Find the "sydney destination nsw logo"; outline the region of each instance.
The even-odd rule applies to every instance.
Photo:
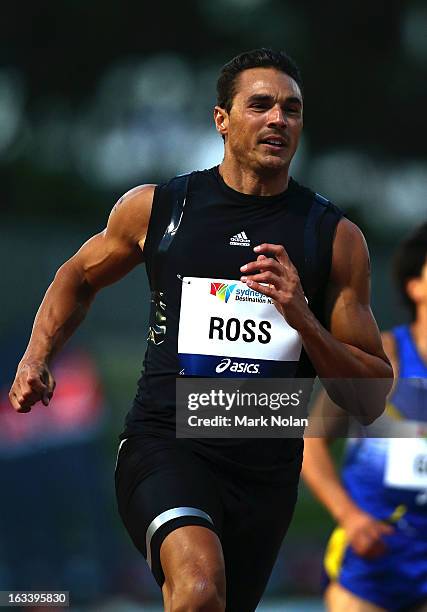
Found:
[[[267,303],[271,304],[273,303],[271,299],[249,288],[250,287],[244,288],[238,287],[238,283],[231,284],[216,282],[210,282],[210,294],[217,297],[224,302],[227,303],[232,295],[234,295],[234,300],[244,302]]]

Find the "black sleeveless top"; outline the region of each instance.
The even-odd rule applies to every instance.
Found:
[[[328,326],[324,318],[324,294],[329,276],[334,232],[342,213],[325,199],[291,179],[285,192],[272,196],[255,196],[240,193],[227,186],[220,175],[217,167],[189,175],[184,209],[178,209],[178,229],[171,227],[171,219],[177,215],[177,182],[181,176],[155,188],[151,216],[144,251],[147,272],[152,294],[149,338],[141,376],[133,406],[126,418],[126,425],[122,439],[139,433],[175,438],[175,385],[177,376],[184,373],[178,358],[178,333],[183,279],[190,277],[239,280],[242,275],[240,267],[256,258],[252,247],[265,242],[283,245],[298,271],[310,307],[323,325]],[[303,349],[299,360],[287,375],[307,378],[315,376],[315,371]],[[300,450],[302,442],[288,439],[274,441]],[[167,249],[162,255],[162,247],[169,228]],[[197,442],[208,447],[211,441],[204,439]],[[245,440],[247,445],[258,441]],[[273,440],[264,440],[269,445]]]

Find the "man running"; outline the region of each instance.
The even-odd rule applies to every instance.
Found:
[[[348,441],[341,483],[335,470],[328,446],[339,433],[333,429],[345,419],[343,412],[323,395],[312,412],[326,415],[325,423],[329,423],[325,438],[306,438],[303,472],[305,481],[339,524],[331,536],[325,555],[324,566],[328,582],[324,596],[329,612],[377,612],[410,610],[414,612],[427,611],[427,312],[427,222],[414,231],[400,246],[395,257],[395,275],[400,291],[412,314],[412,324],[399,326],[383,334],[383,342],[398,379],[388,401],[385,413],[374,425],[368,437],[353,438]]]
[[[369,258],[362,232],[325,199],[290,178],[289,167],[298,145],[303,123],[303,100],[299,69],[285,53],[262,49],[241,54],[223,67],[217,83],[218,100],[214,112],[215,127],[224,140],[224,159],[218,167],[175,178],[163,185],[144,185],[129,191],[114,207],[105,230],[92,238],[59,269],[38,311],[28,348],[20,363],[9,397],[16,411],[27,411],[40,399],[47,405],[55,386],[48,363],[83,319],[98,290],[120,278],[144,260],[152,292],[148,346],[134,404],[127,417],[116,469],[116,489],[120,514],[136,546],[145,557],[163,593],[166,611],[190,610],[248,612],[255,609],[263,593],[295,506],[303,445],[301,439],[177,439],[175,429],[175,383],[178,376],[215,376],[229,366],[228,374],[244,369],[253,376],[312,377],[367,377],[391,379],[392,374],[369,304]],[[254,316],[249,316],[244,302],[235,299],[237,288],[250,291],[259,297],[252,305]],[[221,320],[213,315],[219,299],[230,308],[230,318]],[[384,407],[380,403],[367,409],[362,419],[370,422],[380,415]]]

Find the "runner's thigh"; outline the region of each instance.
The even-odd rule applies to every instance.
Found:
[[[148,438],[140,436],[126,440],[120,451],[116,472],[116,491],[120,516],[135,545],[145,558],[158,584],[163,586],[164,576],[160,560],[160,547],[167,536],[174,530],[187,525],[196,525],[204,527],[221,536],[222,509],[215,482],[206,466],[175,439]]]

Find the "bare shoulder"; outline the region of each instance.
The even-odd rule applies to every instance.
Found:
[[[110,214],[106,230],[107,234],[113,235],[134,244],[137,243],[143,248],[151,213],[155,184],[144,184],[133,188],[124,194],[115,204]]]
[[[364,235],[358,226],[346,218],[342,218],[338,223],[333,244],[331,275],[331,281],[341,285],[347,285],[352,281],[355,283],[366,282],[370,275],[370,262],[367,244]]]
[[[369,259],[368,248],[364,235],[358,226],[346,218],[342,218],[338,223],[333,244],[333,262],[339,263],[348,262],[349,257],[353,260],[358,258]]]

